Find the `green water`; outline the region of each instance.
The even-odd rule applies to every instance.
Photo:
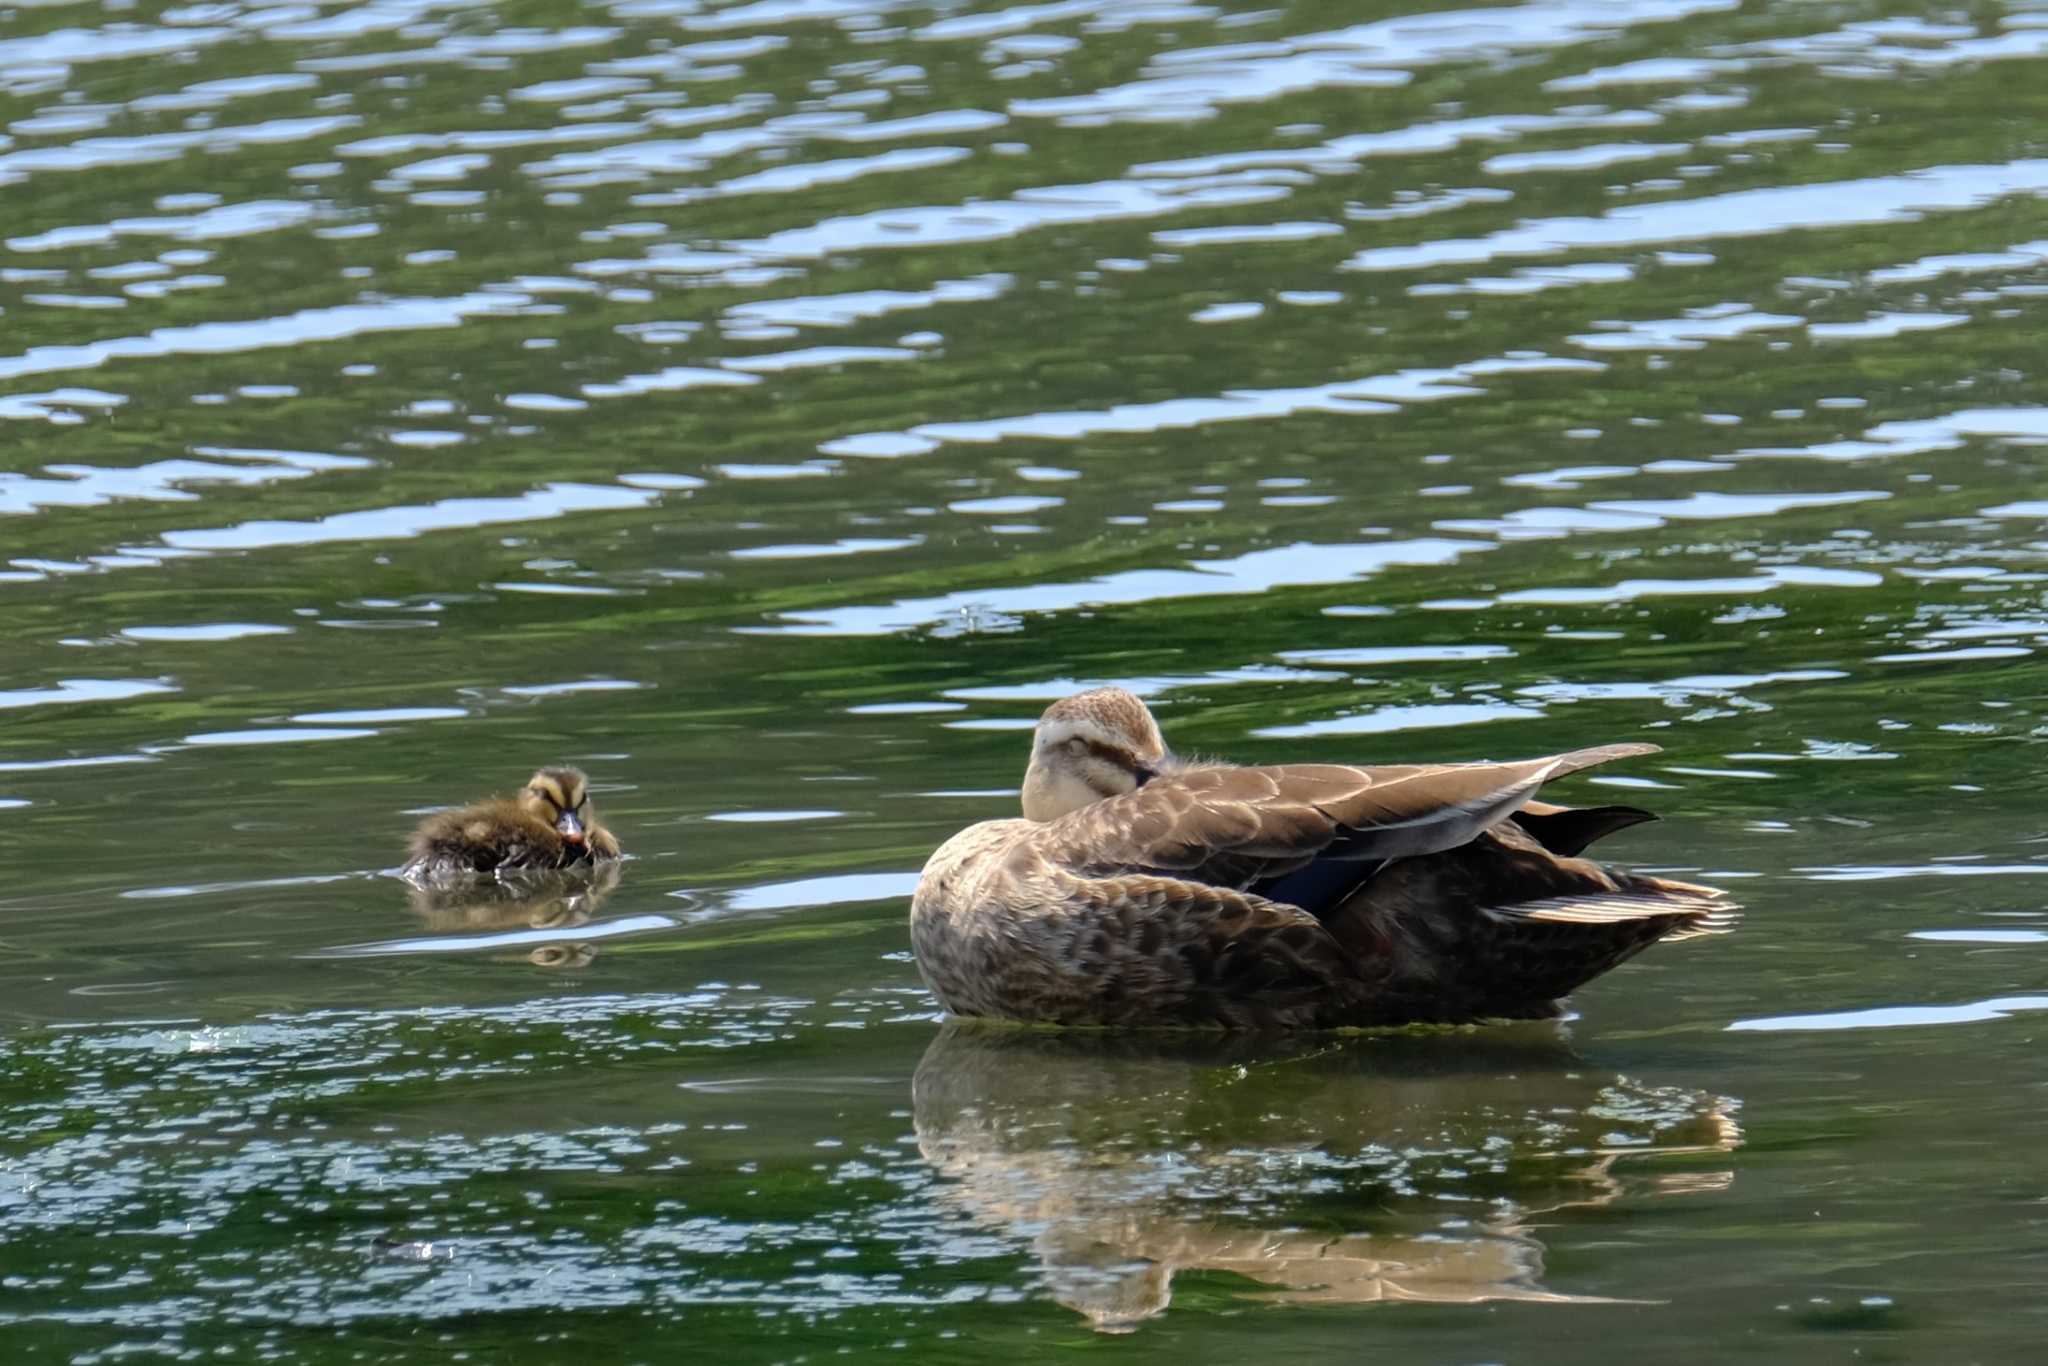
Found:
[[[1107,1355],[1139,1361],[2031,1361],[2048,1329],[2043,1073],[2048,443],[2048,11],[2023,5],[1561,3],[1400,14],[1381,5],[623,0],[619,3],[61,4],[0,7],[0,1287],[8,1359],[628,1361]],[[1666,749],[1559,794],[1655,806],[1667,819],[1602,846],[1633,865],[1729,885],[1750,910],[1741,934],[1657,949],[1579,994],[1564,1025],[1298,1041],[1074,1039],[943,1029],[907,955],[906,897],[925,854],[962,824],[1014,811],[1028,725],[1050,697],[1111,680],[1147,692],[1175,749],[1249,759],[1458,760],[1648,738]],[[389,870],[420,812],[514,784],[547,761],[579,764],[632,857],[617,886],[570,907],[416,908]]]

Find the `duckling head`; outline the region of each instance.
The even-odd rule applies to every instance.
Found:
[[[581,846],[585,841],[587,827],[594,823],[594,814],[589,801],[586,776],[579,770],[571,767],[546,767],[535,773],[517,799],[521,807],[540,820],[552,826],[566,843]]]
[[[1044,712],[1035,728],[1033,750],[1022,788],[1023,815],[1031,821],[1049,821],[1103,799],[1133,792],[1174,763],[1151,713],[1139,696],[1113,686],[1083,692],[1056,702]]]

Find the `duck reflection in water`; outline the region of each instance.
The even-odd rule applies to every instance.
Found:
[[[1104,1332],[1125,1332],[1168,1309],[1175,1276],[1185,1272],[1232,1273],[1258,1284],[1272,1303],[1602,1301],[1547,1289],[1531,1218],[1543,1213],[1725,1188],[1733,1172],[1689,1164],[1659,1173],[1652,1158],[1730,1152],[1741,1143],[1734,1100],[1690,1089],[1654,1086],[1586,1066],[1553,1032],[1481,1041],[1468,1033],[1264,1039],[1225,1035],[1109,1036],[950,1022],[926,1051],[912,1084],[920,1152],[946,1181],[946,1199],[983,1226],[1031,1246],[1052,1296]]]
[[[591,872],[574,874],[554,873],[502,874],[495,880],[453,885],[408,884],[409,901],[428,932],[441,935],[489,934],[523,930],[561,932],[563,937],[517,947],[512,955],[493,955],[552,969],[577,969],[588,965],[596,955],[595,944],[570,937],[569,932],[588,923],[620,883],[620,863],[601,863]]]

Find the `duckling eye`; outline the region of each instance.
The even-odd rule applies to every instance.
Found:
[[[1088,748],[1086,740],[1076,737],[1067,741],[1065,746],[1069,753],[1076,756],[1080,756],[1086,753]]]

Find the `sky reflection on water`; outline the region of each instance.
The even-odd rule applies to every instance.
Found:
[[[87,1362],[144,1352],[324,1361],[401,1341],[504,1360],[630,1357],[677,1341],[741,1358],[1037,1352],[1083,1325],[1136,1332],[1120,1350],[1185,1360],[1352,1355],[1559,1362],[1625,1352],[1806,1362],[1835,1348],[1940,1360],[2023,1356],[2048,1325],[1983,1271],[2033,1256],[2033,1040],[2048,832],[2033,812],[2048,693],[2048,390],[2039,373],[2048,169],[2023,100],[2048,53],[2039,10],[1564,0],[1367,15],[1301,5],[704,0],[443,8],[381,0],[326,8],[24,6],[0,21],[0,855],[8,1143],[0,1155],[0,1320],[34,1350]],[[1030,721],[1051,697],[1106,681],[1146,694],[1178,750],[1253,759],[1466,759],[1651,739],[1665,751],[1577,790],[1655,806],[1666,823],[1613,849],[1742,887],[1743,933],[1604,978],[1555,1029],[1321,1042],[1278,1055],[964,1039],[942,1031],[906,952],[902,906],[928,850],[966,821],[1013,812]],[[386,877],[420,813],[510,787],[547,760],[583,766],[632,856],[614,887],[447,906]]]

